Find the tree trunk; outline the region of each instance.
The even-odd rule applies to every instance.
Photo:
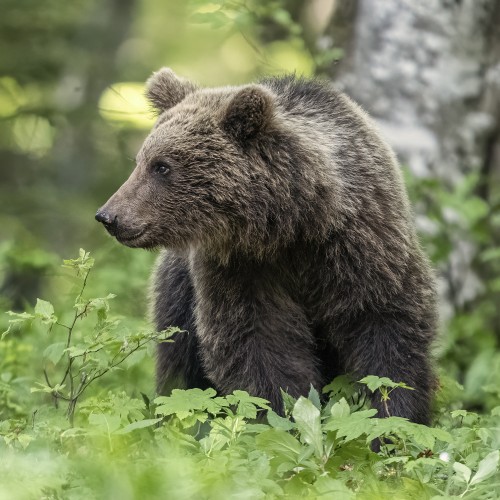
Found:
[[[490,186],[500,178],[500,0],[382,0],[336,0],[330,24],[322,39],[330,37],[330,45],[339,46],[344,50],[344,59],[330,68],[329,76],[375,118],[386,138],[395,149],[401,161],[416,175],[437,178],[452,186],[469,172],[475,171],[488,178],[480,193],[488,201],[491,195]],[[451,254],[443,292],[449,302],[462,304],[475,296],[482,285],[470,268],[476,252],[475,246],[467,241],[455,241],[456,247]]]

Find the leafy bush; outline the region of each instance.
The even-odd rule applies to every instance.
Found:
[[[476,174],[470,174],[454,186],[447,186],[437,179],[412,177],[407,171],[406,182],[413,202],[419,212],[426,214],[425,228],[420,232],[424,245],[448,287],[445,300],[448,311],[443,311],[443,333],[437,345],[437,354],[444,372],[464,385],[465,390],[461,398],[470,408],[490,410],[500,402],[500,311],[498,307],[500,300],[500,191],[492,185],[489,201],[479,195],[484,181]]]
[[[32,312],[10,313],[9,325],[1,340],[0,421],[0,498],[266,498],[296,497],[385,498],[392,494],[397,498],[495,498],[495,488],[499,488],[500,405],[484,416],[461,409],[449,411],[444,407],[437,408],[438,422],[432,429],[397,417],[379,419],[365,403],[367,391],[377,392],[384,402],[396,390],[412,390],[404,384],[372,376],[355,383],[344,376],[336,379],[319,394],[312,387],[308,397],[296,400],[283,393],[286,411],[285,418],[268,409],[268,402],[240,390],[222,398],[212,389],[174,390],[169,397],[135,393],[138,384],[123,384],[125,372],[146,359],[154,343],[168,341],[176,329],[156,333],[145,328],[129,330],[119,318],[110,315],[111,293],[96,299],[86,297],[94,261],[83,249],[77,259],[63,261],[75,286],[70,305],[55,306],[39,298]],[[450,407],[450,394],[457,393],[456,383],[442,389],[440,400]],[[382,445],[377,454],[370,447],[375,439]],[[43,347],[31,342],[42,338]]]

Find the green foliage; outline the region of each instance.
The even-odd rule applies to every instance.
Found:
[[[267,401],[240,390],[222,397],[213,389],[173,390],[170,396],[156,397],[135,393],[134,384],[115,384],[134,366],[133,357],[140,353],[147,357],[147,345],[168,340],[176,330],[153,332],[143,329],[131,331],[109,313],[113,293],[96,298],[87,297],[90,273],[98,272],[89,253],[81,250],[77,259],[63,261],[74,285],[72,297],[65,306],[38,299],[32,312],[10,313],[8,331],[0,344],[5,354],[16,345],[16,363],[22,363],[27,333],[39,327],[41,347],[29,363],[35,362],[37,375],[30,377],[27,366],[16,366],[12,357],[3,360],[0,384],[0,498],[67,498],[123,496],[130,498],[154,498],[174,496],[178,498],[269,498],[294,497],[385,498],[391,494],[398,498],[490,498],[500,483],[499,460],[500,435],[498,431],[500,406],[483,416],[460,409],[450,411],[441,407],[438,424],[433,429],[398,417],[376,418],[376,410],[366,407],[363,385],[386,401],[393,390],[413,390],[403,383],[369,375],[357,383],[344,376],[336,379],[322,391],[330,396],[323,400],[313,387],[307,398],[294,399],[285,394],[285,417],[270,410]],[[383,444],[378,454],[370,449],[374,439]]]
[[[437,346],[440,362],[447,376],[459,381],[464,385],[465,391],[463,397],[468,405],[484,405],[488,410],[497,405],[500,397],[500,358],[498,347],[500,343],[500,311],[497,306],[500,302],[500,220],[498,216],[500,205],[500,192],[497,187],[491,185],[488,201],[481,194],[485,181],[476,174],[470,174],[452,186],[447,186],[435,179],[412,177],[407,171],[406,182],[413,202],[419,212],[425,213],[429,221],[420,233],[426,249],[449,286],[446,298],[450,308],[444,320],[444,334]],[[470,263],[458,277],[451,253],[460,254],[467,262],[467,255]]]
[[[121,366],[133,355],[140,353],[150,341],[163,342],[180,330],[173,328],[163,332],[143,331],[130,333],[125,329],[119,328],[120,320],[108,318],[109,301],[116,296],[112,294],[98,298],[83,298],[89,274],[95,262],[88,252],[80,249],[79,258],[71,260],[64,260],[63,267],[71,269],[80,279],[81,283],[72,307],[73,313],[68,323],[60,322],[51,303],[41,299],[37,299],[33,314],[8,312],[13,318],[9,320],[9,327],[1,336],[5,337],[14,328],[21,328],[28,322],[37,321],[46,326],[50,335],[56,337],[57,341],[46,346],[42,354],[44,382],[37,382],[31,389],[32,393],[39,392],[51,395],[56,409],[60,401],[67,402],[67,417],[72,424],[76,405],[90,386],[98,379]],[[78,328],[81,321],[91,322],[92,326],[86,324],[87,330]],[[57,335],[62,328],[64,335],[61,341]]]
[[[302,27],[293,18],[286,0],[273,0],[265,2],[258,0],[242,1],[244,0],[235,0],[229,1],[223,0],[219,0],[215,2],[204,0],[190,0],[191,4],[196,7],[201,8],[194,12],[191,17],[193,21],[208,24],[214,28],[220,28],[228,25],[233,26],[233,29],[251,29],[266,26],[270,23],[274,23],[274,29],[280,29],[280,36],[298,36],[302,34]]]
[[[191,21],[209,26],[213,29],[229,29],[229,33],[243,33],[246,40],[259,56],[260,62],[265,68],[267,73],[287,70],[296,72],[300,74],[328,74],[328,69],[344,55],[343,49],[334,46],[320,48],[309,32],[311,28],[304,20],[304,3],[293,0],[272,0],[268,1],[256,0],[190,0],[189,4],[194,7],[195,11],[191,16]],[[287,68],[283,60],[290,59],[294,62],[293,67]],[[289,57],[295,51],[295,57]]]

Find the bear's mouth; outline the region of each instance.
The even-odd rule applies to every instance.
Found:
[[[147,232],[149,226],[145,226],[145,227],[134,233],[122,232],[118,232],[114,235],[118,241],[123,244],[128,245],[139,239],[141,237]]]

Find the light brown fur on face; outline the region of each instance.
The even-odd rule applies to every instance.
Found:
[[[379,135],[369,118],[346,96],[324,83],[289,76],[236,87],[202,89],[164,68],[148,81],[148,96],[160,115],[138,154],[136,170],[95,216],[120,242],[132,247],[162,247],[153,283],[154,316],[158,330],[173,325],[189,331],[171,344],[162,344],[158,351],[158,383],[161,391],[170,380],[184,380],[187,387],[215,386],[222,394],[240,388],[270,400],[275,410],[282,411],[280,388],[295,396],[307,393],[311,383],[319,388],[338,373],[386,376],[414,387],[415,391],[393,391],[389,412],[422,423],[429,423],[429,401],[434,387],[430,349],[436,327],[435,290],[432,271],[419,245],[399,167],[392,152]],[[382,415],[388,412],[376,398],[372,402]]]

